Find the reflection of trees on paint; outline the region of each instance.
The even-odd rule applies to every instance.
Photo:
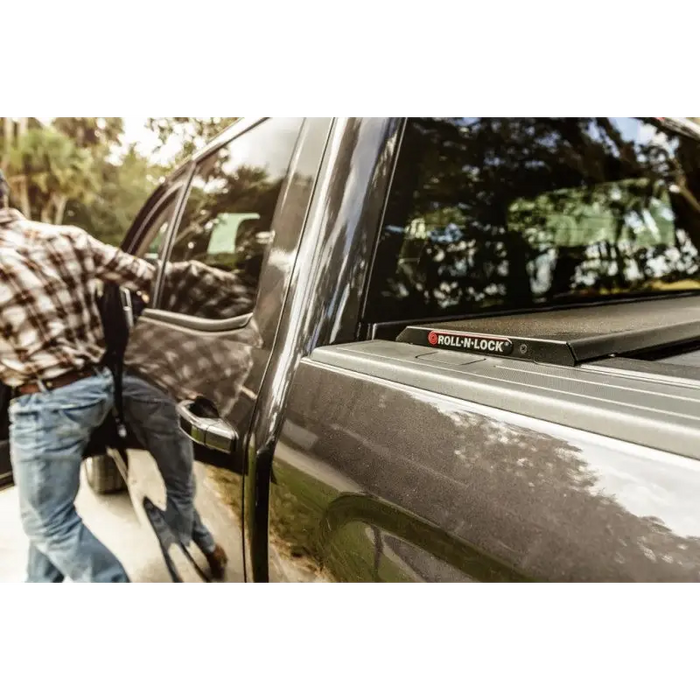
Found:
[[[621,580],[625,575],[640,580],[700,580],[700,538],[679,536],[658,518],[636,516],[605,489],[595,469],[578,447],[558,438],[453,409],[440,402],[430,403],[417,399],[408,403],[406,396],[387,389],[378,391],[377,403],[383,419],[381,435],[376,430],[377,410],[367,410],[362,397],[340,378],[335,393],[310,396],[289,417],[311,434],[322,435],[308,457],[324,466],[322,471],[310,471],[302,458],[276,463],[271,512],[276,520],[277,534],[292,549],[323,564],[333,552],[318,550],[319,529],[331,505],[343,493],[322,474],[335,475],[356,486],[352,492],[367,494],[417,515],[487,556],[508,564],[517,573],[548,580]],[[344,574],[363,561],[353,550],[344,551]],[[421,439],[411,433],[429,425],[430,434],[444,439]],[[677,491],[672,494],[681,501],[691,496]],[[430,551],[430,542],[413,544]],[[460,568],[470,574],[468,561]],[[309,455],[301,445],[298,455]],[[341,406],[337,394],[347,397]]]
[[[642,292],[668,285],[692,286],[697,277],[700,242],[700,146],[692,140],[662,130],[649,120],[516,118],[512,119],[414,119],[407,130],[380,248],[389,281],[384,291],[384,301],[400,316],[468,312],[485,306],[519,307],[592,295]]]
[[[575,579],[576,559],[610,560],[611,571],[624,562],[626,568],[640,572],[646,579],[676,579],[681,567],[689,578],[700,579],[700,538],[678,536],[657,518],[635,516],[601,487],[598,476],[577,447],[559,439],[537,432],[457,412],[444,412],[444,416],[453,425],[447,429],[465,436],[464,446],[455,453],[455,471],[471,474],[469,487],[491,504],[508,504],[510,494],[518,497],[520,522],[512,524],[527,534],[525,562],[531,557],[538,561],[544,575],[556,578],[558,571],[574,567],[565,577]],[[624,533],[624,539],[614,539],[611,533]],[[522,506],[529,501],[529,508],[523,512]],[[478,452],[471,448],[475,444],[479,445]],[[574,554],[572,544],[580,549]]]

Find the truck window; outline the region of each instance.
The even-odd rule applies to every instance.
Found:
[[[245,132],[203,160],[195,172],[173,243],[164,274],[161,308],[167,311],[213,320],[221,320],[248,313],[253,309],[264,258],[273,237],[273,217],[304,119],[279,118],[267,120]]]
[[[140,244],[137,255],[152,263],[156,263],[161,255],[165,238],[174,214],[183,183],[179,182],[168,191],[158,203],[154,206],[145,223],[145,230],[140,236]]]
[[[407,120],[376,255],[368,298],[366,320],[373,323],[461,316],[700,290],[700,142],[660,120],[635,118],[424,118]]]

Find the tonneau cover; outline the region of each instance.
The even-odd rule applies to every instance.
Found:
[[[448,349],[475,354],[503,356],[568,366],[619,355],[631,356],[635,353],[656,348],[680,346],[700,338],[700,295],[617,303],[566,309],[497,316],[439,323],[418,324],[409,326],[398,336],[397,341],[439,349]]]

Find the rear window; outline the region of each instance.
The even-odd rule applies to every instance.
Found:
[[[407,121],[374,265],[366,315],[369,322],[391,322],[534,309],[540,307],[700,290],[700,149],[698,141],[660,120],[636,118],[420,118]]]

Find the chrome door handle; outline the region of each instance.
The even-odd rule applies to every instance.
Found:
[[[192,410],[193,401],[183,401],[177,407],[180,420],[180,429],[194,442],[214,450],[230,454],[234,451],[238,440],[238,436],[235,430],[220,418],[209,418],[196,415]]]

